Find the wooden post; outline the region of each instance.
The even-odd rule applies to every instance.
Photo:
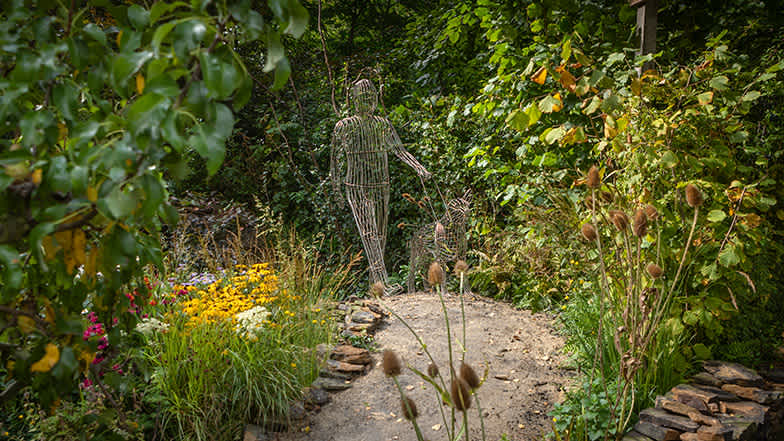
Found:
[[[637,54],[644,55],[656,52],[656,35],[658,0],[629,0],[630,7],[637,7],[637,27],[640,37],[640,47]],[[652,67],[650,62],[643,64],[643,71]]]

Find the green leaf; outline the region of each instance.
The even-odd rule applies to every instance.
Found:
[[[240,82],[239,79],[239,74],[232,62],[224,62],[217,57],[203,51],[200,55],[200,63],[205,84],[210,92],[211,97],[218,99],[230,97]]]
[[[589,115],[593,113],[597,110],[598,110],[601,105],[602,101],[598,96],[594,96],[586,107],[583,111],[584,114]]]
[[[723,221],[727,216],[726,215],[722,210],[715,209],[710,211],[707,215],[707,220],[711,222],[716,223]]]
[[[132,133],[137,134],[146,130],[159,127],[161,122],[166,116],[171,103],[169,98],[153,93],[145,93],[132,104],[128,110],[127,117]]]
[[[266,61],[262,71],[269,72],[276,68],[279,62],[285,58],[283,47],[280,41],[280,36],[274,32],[267,32],[267,52]]]
[[[542,114],[539,109],[537,105],[529,104],[525,111],[525,114],[528,119],[528,127],[530,127],[537,123],[540,118]]]
[[[538,106],[539,110],[543,113],[552,113],[558,111],[562,106],[562,102],[550,95],[546,95],[543,99],[539,101]]]
[[[291,70],[290,65],[287,58],[284,58],[279,61],[274,74],[274,79],[272,89],[273,91],[280,90],[284,86],[290,75]]]
[[[742,96],[741,100],[747,102],[753,101],[757,99],[761,96],[760,92],[755,90],[751,90]]]
[[[523,131],[528,128],[528,118],[524,111],[517,109],[511,112],[506,118],[506,122],[509,126],[518,131]]]
[[[709,348],[701,343],[697,343],[692,348],[694,352],[695,357],[699,360],[708,360],[712,358],[711,352]]]
[[[672,151],[668,151],[664,153],[660,159],[660,162],[664,167],[671,168],[677,165],[678,161],[676,156],[675,155]]]
[[[111,215],[116,219],[123,219],[129,216],[135,209],[137,202],[131,194],[125,191],[120,186],[116,186],[104,200],[106,207]]]
[[[176,21],[171,21],[157,27],[152,39],[152,47],[156,55],[159,53],[161,43],[171,31],[177,23]]]
[[[546,130],[543,134],[544,140],[549,146],[556,142],[560,140],[565,135],[566,131],[563,127],[557,127]]]
[[[70,121],[75,120],[77,115],[78,95],[79,95],[78,90],[71,82],[64,82],[66,83],[57,84],[52,90],[52,101],[54,104],[62,114],[65,119]]]
[[[289,6],[289,23],[284,32],[298,38],[303,34],[306,29],[309,19],[309,15],[306,9],[300,4],[298,0],[288,0]]]
[[[137,30],[143,30],[149,24],[150,20],[150,13],[144,8],[137,4],[132,4],[127,10],[128,17],[129,21],[133,27]]]
[[[712,102],[713,98],[713,93],[712,91],[708,91],[697,95],[698,104],[702,105],[706,105]]]
[[[188,144],[202,157],[206,160],[206,165],[208,173],[211,177],[217,171],[223,161],[225,154],[225,146],[221,143],[213,142],[211,133],[207,132],[203,126],[197,126],[195,133],[189,137]]]
[[[107,39],[105,34],[103,30],[94,23],[89,23],[82,29],[84,33],[102,45],[107,47]]]
[[[713,78],[709,81],[709,86],[714,89],[720,91],[728,90],[729,80],[725,75],[721,75]]]
[[[183,148],[186,144],[186,140],[183,136],[177,124],[177,119],[178,113],[173,111],[168,113],[161,127],[163,137],[176,151],[181,153]]]
[[[735,265],[740,262],[740,258],[737,253],[735,245],[727,245],[719,254],[718,259],[720,264],[725,267],[730,267]]]
[[[126,84],[133,75],[137,73],[140,68],[149,60],[154,56],[153,51],[143,51],[128,54],[122,53],[116,55],[112,63],[112,77],[115,84],[119,91],[124,91]]]
[[[616,63],[623,61],[625,58],[625,53],[619,52],[615,53],[613,53],[608,56],[607,59],[604,64],[609,67]]]

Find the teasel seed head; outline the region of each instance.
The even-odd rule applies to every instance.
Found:
[[[402,197],[408,201],[411,202],[415,202],[414,200],[409,193],[402,193]]]
[[[400,359],[394,351],[389,349],[384,351],[382,357],[382,365],[383,371],[387,376],[392,377],[399,376],[402,372],[402,363]]]
[[[445,228],[441,222],[436,222],[435,229],[435,234],[436,238],[442,238],[446,236],[446,233]]]
[[[623,211],[617,210],[610,210],[609,213],[611,222],[615,225],[618,230],[623,231],[627,229],[629,225],[629,219],[627,215]]]
[[[589,188],[595,189],[601,187],[601,180],[599,175],[599,171],[595,164],[589,170],[587,176],[587,184]]]
[[[403,396],[405,397],[401,397],[401,407],[403,415],[407,420],[411,421],[415,420],[418,416],[418,411],[414,401],[408,396]]]
[[[612,193],[610,192],[601,192],[600,194],[600,198],[604,201],[608,203],[612,203],[614,199],[614,197]]]
[[[427,371],[428,376],[432,379],[435,379],[439,374],[439,370],[438,366],[434,363],[430,363],[428,366]]]
[[[418,203],[417,201],[417,206],[418,204],[419,208],[424,209],[426,208],[426,205],[424,201],[419,201]]]
[[[656,221],[658,218],[659,214],[656,208],[652,205],[648,204],[644,208],[645,213],[649,220],[652,221]]]
[[[458,260],[455,265],[454,270],[455,273],[460,274],[462,273],[466,273],[468,269],[468,264],[463,260]]]
[[[583,235],[585,239],[592,242],[596,240],[597,236],[597,233],[595,228],[592,224],[588,223],[585,223],[581,228],[582,235]]]
[[[471,407],[471,395],[470,388],[466,381],[459,377],[455,377],[451,382],[450,391],[453,404],[456,410],[461,411],[465,411]]]
[[[473,367],[466,363],[462,363],[460,367],[460,377],[468,384],[471,389],[477,389],[481,384],[480,379]]]
[[[437,261],[433,261],[430,266],[428,270],[428,283],[432,286],[439,286],[443,283],[444,279],[444,272],[441,266]]]
[[[656,279],[660,278],[663,274],[663,270],[660,266],[656,264],[651,262],[646,266],[646,270],[650,276],[651,278]]]
[[[634,233],[638,238],[642,238],[647,234],[648,220],[646,215],[643,209],[637,209],[634,215],[633,229]]]
[[[695,186],[691,184],[688,184],[685,189],[686,199],[690,207],[696,208],[702,205],[704,201],[703,196],[699,189]]]
[[[373,283],[370,288],[370,293],[371,297],[375,298],[379,298],[384,296],[385,288],[383,282],[378,281],[378,282]]]

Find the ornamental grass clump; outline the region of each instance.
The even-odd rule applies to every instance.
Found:
[[[685,201],[693,210],[693,218],[674,277],[670,279],[663,277],[665,272],[661,249],[661,233],[664,221],[655,207],[651,204],[623,206],[627,201],[616,199],[617,208],[601,207],[596,204],[597,192],[603,185],[598,178],[598,170],[593,166],[588,172],[586,182],[590,195],[586,198],[590,203],[590,219],[584,222],[580,231],[583,237],[596,246],[598,268],[598,323],[588,382],[588,397],[594,384],[594,379],[597,375],[605,391],[610,383],[616,392],[610,411],[616,427],[608,427],[605,438],[623,432],[631,419],[637,398],[636,393],[641,369],[656,370],[655,360],[660,359],[656,346],[661,334],[661,323],[666,316],[681,277],[697,223],[699,210],[704,201],[701,193],[692,183],[685,187]],[[626,212],[633,213],[631,220]],[[619,196],[625,192],[615,191]],[[460,375],[467,380],[469,375]]]

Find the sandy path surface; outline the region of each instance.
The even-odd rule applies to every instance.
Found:
[[[468,294],[466,298],[467,348],[466,361],[474,366],[480,375],[488,368],[487,379],[478,392],[483,412],[487,440],[538,440],[551,427],[547,414],[561,397],[561,390],[571,373],[559,368],[563,361],[561,338],[555,334],[550,319],[546,315],[517,310],[506,304]],[[382,349],[393,349],[409,364],[424,372],[430,362],[416,340],[400,321],[391,315],[375,334],[379,351],[374,353],[372,367],[367,375],[354,379],[351,389],[331,394],[332,402],[308,416],[302,427],[308,426],[308,432],[277,434],[279,439],[285,441],[315,440],[320,441],[414,441],[416,436],[410,423],[401,418],[400,400],[394,383],[383,374],[380,364]],[[387,305],[406,320],[422,337],[443,373],[448,362],[447,340],[441,305],[436,294],[416,293],[386,298]],[[419,423],[425,438],[432,441],[448,439],[433,388],[411,371],[405,369],[398,379],[419,408]],[[451,296],[446,301],[454,338],[462,337],[459,297]],[[482,440],[475,406],[469,410],[471,440]],[[455,343],[456,360],[459,360],[459,346]]]

